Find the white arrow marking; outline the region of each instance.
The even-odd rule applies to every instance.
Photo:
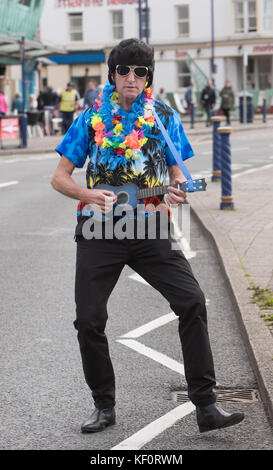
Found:
[[[151,331],[172,321],[179,318],[173,313],[175,312],[171,312],[171,313],[164,315],[141,326],[129,332],[124,335],[122,335],[122,338],[138,338]]]
[[[143,355],[150,358],[164,366],[184,376],[184,368],[183,364],[177,361],[172,359],[165,355],[157,351],[142,344],[135,340],[129,339],[119,339],[117,341],[126,346]]]
[[[177,407],[166,414],[157,419],[140,430],[111,449],[112,450],[135,450],[140,449],[149,442],[165,430],[169,428],[174,425],[177,421],[181,419],[195,410],[195,406],[191,402],[187,402]]]

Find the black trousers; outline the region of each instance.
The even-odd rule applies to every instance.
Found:
[[[215,395],[212,389],[216,386],[213,361],[207,328],[207,316],[204,296],[197,281],[194,277],[190,266],[182,252],[171,248],[171,238],[167,239],[142,240],[94,239],[89,240],[79,237],[77,243],[76,275],[75,284],[76,318],[74,324],[78,332],[78,337],[84,373],[86,381],[91,390],[96,407],[101,408],[111,407],[115,405],[115,378],[112,364],[109,354],[108,343],[105,333],[105,329],[107,318],[107,302],[123,268],[126,264],[138,273],[167,299],[173,312],[179,317],[179,332],[182,348],[189,398],[196,405],[207,405],[215,402]]]
[[[230,109],[228,108],[222,108],[224,114],[226,118],[226,122],[229,126],[230,122]]]
[[[66,112],[62,111],[62,120],[63,118],[62,127],[62,131],[64,135],[66,133],[73,122],[73,120],[74,112]]]

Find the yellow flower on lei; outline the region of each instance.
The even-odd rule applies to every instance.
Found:
[[[125,157],[128,159],[130,159],[132,157],[133,153],[132,149],[127,149],[125,153]]]
[[[115,135],[118,134],[120,134],[122,132],[123,128],[123,127],[122,123],[117,124],[114,128],[113,131]]]

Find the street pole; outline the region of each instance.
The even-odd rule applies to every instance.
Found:
[[[145,21],[146,25],[145,23],[146,35],[146,41],[148,45],[149,43],[149,11],[148,0],[145,0]]]
[[[139,39],[142,40],[142,6],[141,4],[142,0],[138,0],[138,4],[139,18]]]
[[[215,55],[215,46],[214,27],[214,0],[211,0],[211,78],[213,86],[215,85],[214,75],[215,71],[215,61],[214,63]]]
[[[246,90],[247,86],[246,81],[246,77],[248,61],[248,55],[245,51],[243,54],[243,94],[244,92],[243,99],[243,123],[247,123],[247,98],[246,94],[247,92]]]
[[[25,39],[23,35],[20,42],[19,40],[20,48],[20,60],[21,64],[22,82],[22,94],[23,108],[23,112],[20,119],[20,125],[21,133],[22,147],[25,148],[27,147],[27,125],[26,104],[26,96],[25,81],[26,83],[25,76]]]
[[[20,53],[21,67],[22,85],[22,94],[23,108],[23,112],[25,112],[26,108],[26,102],[25,83],[25,55],[24,51],[25,41],[24,35],[21,39],[20,44]]]

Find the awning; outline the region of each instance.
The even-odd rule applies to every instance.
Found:
[[[21,38],[17,37],[8,36],[0,35],[0,63],[8,65],[11,64],[16,64],[20,63],[21,45],[20,47]],[[66,54],[67,51],[63,48],[53,45],[47,45],[42,43],[38,41],[29,40],[25,39],[24,44],[24,54],[26,60],[30,59],[34,59],[43,56],[49,56],[52,54]]]
[[[65,55],[59,56],[61,55],[53,55],[49,57],[51,61],[55,62],[57,64],[78,64],[97,63],[101,63],[105,62],[105,54],[102,52],[97,53],[95,52],[90,52],[86,53],[76,53],[78,54],[73,53],[73,54],[69,53]]]

